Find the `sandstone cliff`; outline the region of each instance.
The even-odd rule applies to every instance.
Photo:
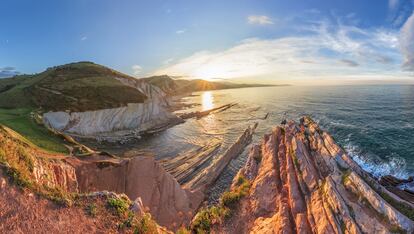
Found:
[[[317,124],[309,118],[304,117],[299,124],[291,121],[284,125],[274,128],[272,132],[264,137],[261,145],[257,145],[252,148],[245,166],[239,172],[234,181],[230,192],[225,193],[216,208],[202,211],[195,218],[192,225],[194,231],[207,230],[217,233],[396,233],[413,233],[414,227],[412,206],[391,194],[378,184],[375,179],[361,169],[335,142],[329,134],[321,130]]]
[[[185,190],[181,188],[180,184],[157,163],[152,156],[141,156],[128,159],[112,159],[101,156],[91,157],[86,160],[80,160],[72,158],[67,160],[75,169],[80,192],[89,192],[105,190],[126,194],[130,199],[134,200],[140,196],[144,205],[159,224],[165,226],[171,230],[175,230],[182,226],[187,226],[194,215],[202,200],[203,195],[199,193],[194,193],[189,190]]]

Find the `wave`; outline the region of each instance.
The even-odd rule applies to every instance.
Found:
[[[340,122],[330,121],[329,123],[332,125],[339,127],[352,128],[356,128],[356,126],[351,124],[342,123]]]
[[[373,155],[367,156],[362,154],[358,147],[351,143],[345,144],[345,148],[348,153],[358,165],[362,167],[366,171],[370,173],[375,177],[380,178],[381,176],[390,175],[400,179],[407,179],[410,175],[406,168],[406,163],[405,159],[398,156],[392,157],[389,161],[385,161],[385,160]]]

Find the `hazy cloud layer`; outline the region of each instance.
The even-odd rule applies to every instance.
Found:
[[[351,60],[346,59],[342,59],[338,61],[341,61],[339,62],[347,66],[352,67],[356,67],[360,65],[356,62]]]
[[[400,39],[400,45],[404,60],[403,61],[403,69],[407,70],[408,71],[414,71],[414,11],[412,14],[407,20],[404,24],[401,30]]]
[[[137,65],[133,65],[132,68],[134,76],[135,75],[139,75],[141,73],[143,68],[141,66]]]
[[[249,24],[254,24],[263,25],[274,24],[274,23],[270,17],[263,15],[251,15],[250,17],[249,15],[247,19]]]
[[[329,76],[339,77],[344,76],[387,74],[391,72],[400,72],[401,55],[399,49],[398,31],[379,29],[364,29],[351,25],[344,25],[324,20],[319,22],[314,22],[302,28],[303,34],[289,37],[270,39],[262,39],[254,38],[245,40],[232,47],[222,51],[199,51],[184,59],[177,60],[156,71],[155,74],[168,74],[182,76],[209,78],[235,78],[250,77],[303,78]],[[343,65],[338,67],[338,61]]]
[[[19,74],[21,73],[17,71],[16,68],[8,66],[4,67],[1,68],[0,66],[0,78],[5,78],[14,76]]]

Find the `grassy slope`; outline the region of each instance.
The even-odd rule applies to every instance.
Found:
[[[120,107],[130,103],[140,103],[147,99],[145,95],[133,88],[124,85],[114,78],[117,77],[133,78],[105,67],[89,62],[79,62],[51,68],[41,73],[34,75],[17,76],[13,78],[4,79],[0,79],[0,124],[3,124],[13,129],[23,135],[36,145],[47,150],[57,152],[67,152],[61,139],[50,133],[43,127],[30,118],[30,112],[41,108],[45,111],[81,111]]]
[[[49,151],[53,152],[57,152],[66,153],[67,151],[66,147],[63,146],[64,141],[52,134],[45,128],[34,121],[30,116],[31,109],[27,108],[22,108],[18,109],[0,109],[0,124],[7,126],[12,129],[24,136],[31,142],[37,146]]]

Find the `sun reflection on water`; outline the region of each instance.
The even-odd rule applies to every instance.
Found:
[[[206,92],[204,92],[201,97],[202,99],[202,109],[203,111],[214,108],[214,98],[212,94],[212,92],[208,91]]]

